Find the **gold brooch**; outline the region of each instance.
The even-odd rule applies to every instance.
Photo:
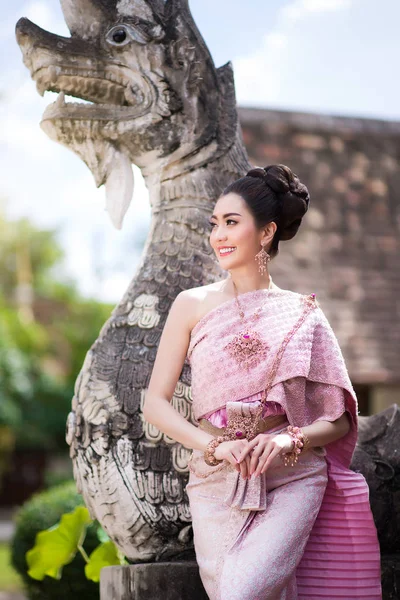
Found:
[[[240,331],[225,347],[225,348],[241,367],[243,367],[248,370],[259,364],[263,360],[265,360],[269,346],[264,342],[261,336],[257,331],[248,328]]]

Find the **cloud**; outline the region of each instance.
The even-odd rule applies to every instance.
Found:
[[[283,19],[298,20],[308,16],[313,13],[323,13],[341,10],[345,10],[351,8],[352,0],[295,0],[295,1],[282,8],[281,14]]]
[[[252,106],[257,105],[274,104],[279,102],[283,70],[282,67],[287,61],[287,55],[289,42],[288,37],[283,31],[276,31],[265,35],[258,50],[250,55],[241,57],[233,61],[235,77],[237,98],[239,103]]]
[[[400,92],[400,83],[393,76],[392,66],[386,57],[399,55],[399,39],[396,33],[397,24],[400,17],[400,4],[396,1],[390,2],[391,19],[387,19],[387,11],[377,11],[374,0],[293,0],[278,9],[274,23],[268,32],[261,40],[258,48],[233,60],[237,100],[240,105],[281,109],[398,120],[400,116],[397,99]]]

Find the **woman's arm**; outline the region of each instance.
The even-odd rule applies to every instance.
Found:
[[[172,304],[162,332],[148,388],[145,397],[143,412],[144,419],[158,428],[158,429],[186,447],[193,449],[205,450],[208,443],[212,440],[213,436],[200,429],[189,422],[172,406],[171,401],[180,375],[182,370],[190,340],[191,323],[194,315],[195,300],[186,292],[180,292]]]
[[[190,449],[197,449],[205,451],[207,444],[215,437],[190,423],[182,416],[181,416],[166,398],[154,396],[146,394],[146,402],[143,413],[145,419],[173,439]]]
[[[339,418],[332,422],[321,420],[322,421],[317,421],[307,426],[301,428],[303,432],[307,435],[310,441],[310,447],[323,446],[344,436],[350,430],[350,424],[348,415],[345,411]]]
[[[143,408],[143,415],[145,419],[170,437],[188,448],[205,451],[208,444],[214,437],[189,422],[170,404],[185,360],[190,339],[191,324],[196,322],[196,302],[186,291],[177,295],[171,307],[163,329]],[[247,440],[236,440],[220,444],[219,449],[222,455],[217,458],[224,459],[233,464],[243,477],[247,476],[250,463],[250,457],[238,464],[237,459],[243,447],[248,444]]]

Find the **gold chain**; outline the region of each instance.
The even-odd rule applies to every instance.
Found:
[[[239,314],[241,318],[243,322],[244,320],[244,312],[241,308],[239,303],[237,291],[237,288],[232,278],[232,283],[234,288],[235,298],[239,313]],[[260,306],[251,318],[254,319],[254,318],[258,319],[262,310],[263,306]],[[271,289],[272,285],[272,278],[273,277],[269,276],[269,283],[268,288],[258,288],[253,291],[258,291],[261,289],[267,289],[267,290]]]

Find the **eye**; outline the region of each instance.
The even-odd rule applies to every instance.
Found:
[[[127,36],[126,30],[123,28],[117,28],[112,34],[112,40],[117,44],[121,44],[126,40]]]
[[[211,229],[216,225],[216,223],[209,221],[209,225]],[[227,219],[226,222],[229,223],[227,222],[237,223],[237,222],[231,219]]]
[[[141,44],[146,44],[150,39],[148,35],[145,31],[141,30],[138,26],[133,26],[125,24],[120,24],[115,26],[109,30],[106,36],[106,40],[110,45],[115,46],[122,47],[133,41],[137,42]]]

